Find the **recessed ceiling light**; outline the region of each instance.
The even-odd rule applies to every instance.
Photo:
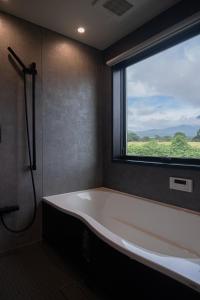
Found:
[[[78,33],[82,34],[85,33],[85,28],[84,27],[80,27],[77,29]]]

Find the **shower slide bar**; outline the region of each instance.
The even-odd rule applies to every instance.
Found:
[[[36,170],[37,166],[36,161],[36,131],[35,112],[35,84],[37,72],[36,67],[36,63],[33,62],[28,69],[25,65],[17,55],[11,47],[8,47],[8,50],[22,68],[22,70],[24,74],[25,77],[27,74],[32,76],[32,164],[30,167],[32,170]]]

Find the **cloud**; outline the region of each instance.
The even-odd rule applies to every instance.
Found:
[[[187,41],[133,65],[127,68],[127,84],[128,108],[128,128],[134,130],[143,130],[155,128],[162,128],[187,124],[200,126],[200,77],[199,73],[200,67],[200,37],[198,36]]]
[[[128,68],[127,77],[127,87],[128,95],[133,97],[163,95],[173,97],[177,100],[194,105],[200,105],[199,80],[200,58],[200,37],[198,36],[190,40],[180,44],[167,50],[142,61]]]
[[[147,82],[143,83],[142,81],[137,80],[133,82],[131,81],[128,82],[128,94],[131,95],[137,95],[137,97],[139,97],[152,96],[157,95],[157,91],[156,91],[155,87],[149,85]]]
[[[178,106],[176,102],[174,105],[170,105],[171,101],[169,98],[169,100],[165,99],[165,101],[158,105],[160,97],[150,98],[139,98],[133,101],[133,105],[129,105],[128,110],[128,129],[135,131],[153,129],[158,129],[188,124],[191,125],[200,125],[200,118],[198,118],[200,114],[200,106],[198,109],[194,107],[186,106]]]
[[[190,43],[189,46],[185,46],[184,52],[186,57],[189,61],[193,63],[194,62],[198,62],[200,59],[200,45],[196,44],[198,45],[193,45],[193,47]]]

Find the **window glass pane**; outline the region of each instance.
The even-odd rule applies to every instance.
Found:
[[[193,158],[200,158],[200,35],[193,38],[126,68],[127,134],[127,155],[143,156],[166,157]]]

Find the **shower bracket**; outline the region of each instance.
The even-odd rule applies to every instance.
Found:
[[[37,75],[36,65],[37,64],[33,62],[30,66],[29,68],[25,67],[24,65],[23,70],[23,71],[25,74],[32,75]]]

